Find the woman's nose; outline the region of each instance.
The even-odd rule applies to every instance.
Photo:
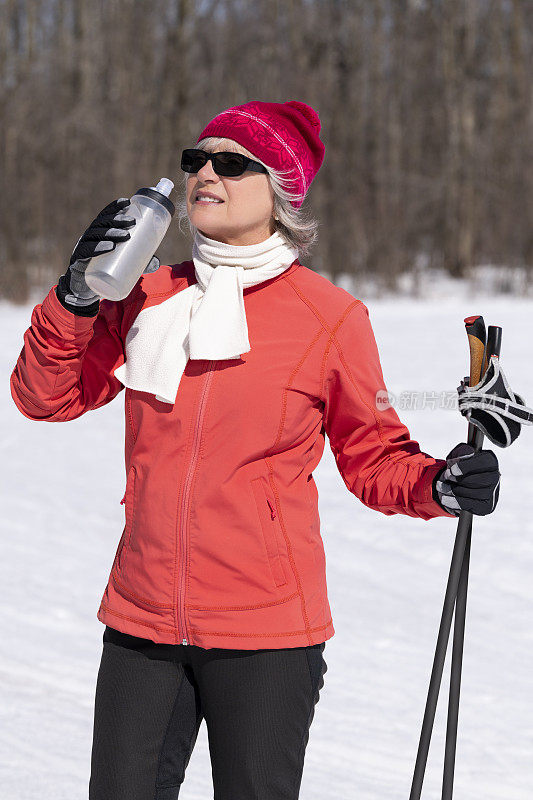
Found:
[[[219,177],[216,173],[213,168],[212,162],[213,161],[209,160],[198,170],[197,175],[200,179],[205,180],[205,179],[218,180]]]

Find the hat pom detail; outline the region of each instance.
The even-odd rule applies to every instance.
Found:
[[[293,107],[299,111],[317,130],[318,133],[321,128],[321,122],[317,114],[313,108],[306,104],[300,101],[289,101],[284,104]]]

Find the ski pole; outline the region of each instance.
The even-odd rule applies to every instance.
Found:
[[[461,513],[469,513],[470,522],[460,576],[455,607],[453,644],[446,739],[442,794],[442,800],[452,800],[457,734],[462,664],[469,567],[472,525],[472,515],[468,512]],[[495,326],[489,326],[482,371],[483,376],[492,355],[500,356],[502,328]],[[482,449],[484,433],[469,422],[468,431],[468,442],[477,450]],[[476,433],[472,434],[472,427]]]
[[[472,522],[472,512],[462,511],[459,518],[441,618],[422,726],[409,800],[420,800],[432,731],[451,625],[466,545]],[[475,316],[464,319],[470,348],[470,386],[479,382],[483,365],[486,335],[484,322],[482,316]],[[468,443],[472,443],[470,439],[474,440],[477,429],[469,422],[468,433]]]

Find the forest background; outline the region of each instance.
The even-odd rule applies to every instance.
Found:
[[[497,267],[495,290],[533,294],[533,3],[526,0],[188,0],[0,0],[0,298],[26,304],[34,291],[41,299],[64,271],[76,241],[100,209],[114,199],[168,176],[181,186],[181,149],[193,146],[204,125],[223,109],[255,99],[277,102],[298,98],[319,112],[327,157],[306,198],[307,211],[320,221],[318,241],[305,263],[338,283],[347,277],[361,283],[370,278],[378,289],[395,292],[407,274],[414,292],[431,270],[455,279],[487,276],[486,265]],[[173,225],[158,252],[163,263],[178,263],[191,257],[191,238]]]

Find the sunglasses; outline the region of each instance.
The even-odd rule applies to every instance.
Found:
[[[182,151],[181,169],[188,173],[197,173],[210,159],[214,170],[217,175],[228,177],[235,177],[243,174],[246,170],[250,170],[258,172],[267,173],[267,169],[261,164],[245,156],[244,154],[232,152],[223,152],[209,153],[200,149],[186,149]]]

